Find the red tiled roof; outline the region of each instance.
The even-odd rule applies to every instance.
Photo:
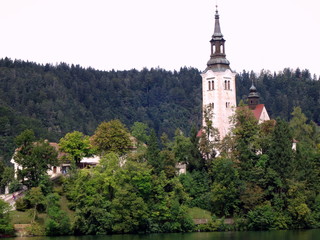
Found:
[[[264,104],[259,104],[254,108],[256,109],[252,110],[253,113],[256,119],[259,121],[260,118],[264,107]]]

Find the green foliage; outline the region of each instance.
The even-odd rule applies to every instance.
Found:
[[[3,192],[4,188],[13,181],[14,177],[14,173],[13,168],[8,167],[3,163],[1,159],[0,160],[0,193]]]
[[[300,107],[295,107],[292,113],[290,114],[293,116],[291,120],[290,121],[289,125],[291,129],[293,137],[297,140],[300,141],[305,141],[309,143],[310,144],[312,144],[312,130],[313,132],[312,126],[307,124],[306,122],[307,120],[306,116],[302,113],[302,111]]]
[[[260,72],[258,77],[249,72],[243,71],[241,74],[237,75],[237,97],[238,103],[241,97],[245,101],[253,79],[259,92],[261,102],[266,105],[271,118],[281,117],[283,119],[287,121],[291,118],[291,113],[296,106],[300,106],[303,111],[309,119],[311,119],[319,124],[320,123],[319,108],[317,102],[319,99],[319,92],[320,82],[316,79],[312,79],[310,72],[306,69],[301,70],[299,69],[295,70],[286,68],[282,71],[275,73],[264,70]],[[296,74],[296,70],[299,70],[301,74]]]
[[[65,63],[60,63],[54,66],[49,64],[44,65],[6,58],[0,60],[0,92],[1,96],[0,111],[0,156],[4,157],[5,162],[9,161],[14,149],[13,138],[26,129],[33,129],[38,137],[57,141],[68,132],[76,129],[90,136],[100,122],[118,118],[128,126],[132,126],[137,121],[146,123],[160,135],[164,132],[168,135],[170,139],[174,136],[174,131],[178,128],[185,132],[193,125],[201,126],[201,78],[199,69],[184,67],[177,71],[169,71],[159,68],[143,69],[139,72],[135,69],[122,71],[101,71],[90,68],[84,68],[78,65],[69,65]],[[253,79],[261,97],[261,101],[266,105],[272,118],[279,116],[286,120],[290,120],[292,108],[299,105],[308,118],[319,124],[319,96],[320,82],[310,77],[310,72],[305,69],[299,69],[299,75],[293,69],[285,69],[277,74],[262,70],[258,76],[245,70],[237,75],[237,102],[246,98]]]
[[[9,192],[12,193],[18,191],[19,191],[22,189],[22,185],[21,182],[16,179],[14,179],[10,182],[9,187]]]
[[[185,190],[189,195],[190,199],[189,202],[189,206],[192,207],[197,207],[208,210],[212,210],[211,208],[210,201],[207,200],[210,198],[210,180],[209,176],[207,172],[203,170],[202,171],[198,171],[194,170],[194,171],[190,173],[188,171],[186,174],[182,174],[179,176],[181,183],[182,183]]]
[[[256,139],[257,143],[257,147],[258,145],[261,152],[263,154],[267,153],[269,147],[270,147],[272,140],[272,134],[274,130],[274,127],[276,123],[275,120],[267,120],[269,121],[265,121],[259,124],[258,136],[260,136]]]
[[[18,198],[15,202],[15,206],[17,211],[23,211],[23,212],[30,208],[29,203],[30,202],[28,202],[23,198]]]
[[[184,204],[188,198],[181,184],[177,178],[167,178],[165,172],[161,171],[158,175],[153,175],[153,172],[147,162],[136,162],[134,156],[127,158],[125,163],[120,167],[121,162],[118,156],[114,153],[109,153],[102,159],[100,164],[94,169],[84,169],[79,171],[76,176],[68,179],[65,185],[75,213],[74,231],[78,234],[96,234],[119,233],[154,232],[168,232],[188,231],[193,228],[193,224],[192,220],[188,215]]]
[[[26,204],[30,209],[29,211],[32,218],[32,222],[34,222],[37,220],[39,211],[40,212],[44,212],[46,208],[45,196],[43,194],[40,187],[32,187],[27,193],[24,198],[24,200]]]
[[[187,169],[192,172],[194,170],[203,170],[205,167],[205,160],[202,155],[200,151],[199,144],[199,139],[197,136],[198,132],[195,126],[192,126],[190,133],[190,143],[191,141],[190,151],[189,149],[191,156],[189,160],[188,158],[188,162]]]
[[[189,163],[193,156],[192,155],[191,148],[192,150],[192,144],[190,140],[190,138],[184,136],[183,134],[180,130],[176,130],[176,133],[174,139],[173,151],[176,161],[176,162],[183,163]]]
[[[189,208],[188,211],[189,215],[194,219],[211,219],[211,213],[209,211],[196,207],[191,207],[193,208]]]
[[[30,227],[27,227],[26,230],[28,235],[33,236],[44,236],[45,234],[45,230],[44,228],[40,223],[36,222],[32,222]]]
[[[229,230],[229,228],[224,222],[224,218],[220,219],[212,218],[214,219],[210,219],[209,223],[198,225],[197,230],[201,232],[206,232],[221,231],[225,231]]]
[[[155,232],[185,232],[195,229],[192,219],[188,213],[188,207],[198,207],[209,210],[221,219],[214,218],[206,225],[196,228],[201,231],[225,231],[231,229],[267,230],[274,229],[306,228],[319,226],[320,217],[316,196],[319,192],[318,181],[320,175],[319,166],[319,150],[312,145],[303,140],[298,144],[296,153],[292,149],[292,137],[288,123],[280,119],[276,122],[270,121],[259,126],[244,106],[236,115],[234,135],[228,136],[228,144],[221,156],[203,160],[195,150],[198,145],[194,130],[191,138],[186,137],[178,129],[172,142],[164,133],[161,138],[162,142],[161,150],[155,131],[151,129],[147,144],[125,155],[118,151],[105,150],[99,165],[94,168],[79,170],[65,179],[63,188],[70,203],[70,208],[75,211],[73,230],[76,234],[97,234]],[[53,235],[61,234],[59,229],[62,225],[69,229],[69,220],[64,219],[59,206],[51,202],[47,210],[49,218],[46,222],[46,233]],[[178,162],[193,163],[192,171],[177,177],[175,165]],[[238,219],[232,228],[224,223],[224,217],[234,217]],[[41,210],[41,203],[37,208],[27,196],[24,203],[36,213],[35,209]],[[44,189],[49,189],[44,178],[39,186]],[[51,195],[49,190],[46,194],[53,199],[58,196]],[[197,164],[196,159],[204,162]]]
[[[277,123],[273,132],[272,137],[272,142],[269,149],[268,153],[269,157],[268,166],[274,170],[279,176],[282,182],[286,181],[290,176],[292,172],[293,161],[292,140],[292,135],[287,122],[277,118]]]
[[[60,197],[58,194],[54,193],[47,196],[47,214],[48,218],[46,220],[45,225],[45,229],[46,235],[66,235],[70,234],[71,228],[70,220],[69,219],[67,214],[60,209],[60,207],[59,203]]]
[[[188,231],[193,228],[193,223],[187,212],[186,206],[182,205],[187,201],[187,199],[182,186],[176,178],[171,180],[167,179],[164,172],[161,172],[158,176],[154,177],[153,182],[152,197],[149,203],[149,208],[151,212],[150,219],[150,228],[151,232],[175,232]]]
[[[155,132],[154,129],[151,129],[151,131],[148,143],[147,142],[148,147],[147,149],[146,156],[147,160],[149,163],[153,168],[156,173],[160,173],[163,168],[163,163],[161,160],[159,153],[160,153],[160,149],[157,137]]]
[[[197,138],[197,128],[193,129],[190,139],[183,135],[193,124],[200,125],[201,117],[201,82],[198,70],[184,68],[179,71],[169,72],[159,69],[102,72],[64,64],[42,67],[35,64],[16,62],[6,65],[0,60],[0,91],[3,103],[11,108],[0,106],[0,156],[10,149],[10,156],[14,150],[13,139],[20,132],[29,128],[34,130],[36,136],[49,136],[57,138],[74,129],[91,135],[99,122],[117,118],[129,126],[133,124],[132,131],[137,140],[148,144],[124,159],[122,149],[129,149],[125,142],[117,142],[117,147],[108,147],[100,150],[108,155],[102,157],[101,164],[94,169],[81,170],[66,180],[64,187],[71,202],[70,207],[76,211],[74,231],[78,234],[99,234],[117,232],[163,232],[188,231],[194,227],[186,213],[186,206],[197,206],[214,211],[218,216],[240,214],[237,229],[244,229],[249,222],[251,229],[283,229],[319,226],[320,216],[316,196],[320,193],[319,182],[320,170],[319,159],[319,126],[306,120],[305,116],[319,124],[319,81],[312,81],[306,70],[295,73],[288,69],[276,74],[262,71],[259,77],[244,72],[237,76],[238,98],[246,95],[253,79],[271,116],[280,116],[287,121],[294,106],[300,106],[306,115],[296,107],[289,125],[281,120],[271,121],[257,125],[249,110],[240,108],[234,134],[224,140],[221,158],[213,159],[215,147],[212,140],[218,135],[213,131],[205,130],[202,139]],[[18,141],[26,153],[32,152],[32,134],[27,132]],[[188,162],[190,172],[176,178],[175,162]],[[44,194],[51,194],[45,178],[39,178],[38,184]],[[215,219],[209,228],[223,231],[224,226]],[[299,140],[296,153],[291,150],[293,137]],[[160,149],[157,136],[167,136]],[[56,229],[57,224],[50,220],[49,229]],[[156,130],[149,135],[149,129],[141,121]],[[175,136],[174,129],[182,129]],[[206,159],[199,153],[200,148]],[[213,123],[207,122],[206,128]],[[18,118],[17,112],[23,116]]]
[[[206,161],[205,167],[208,168],[212,159],[215,157],[216,153],[217,146],[217,142],[220,138],[219,133],[217,129],[213,127],[212,117],[213,113],[211,107],[205,107],[203,111],[203,115],[205,124],[201,130],[201,135],[199,141],[199,149],[201,153],[204,157]]]
[[[82,158],[92,156],[93,153],[94,155],[94,150],[90,143],[90,141],[89,136],[82,135],[84,134],[75,130],[74,132],[65,134],[65,137],[61,138],[59,142],[60,151],[67,153],[72,161],[73,164],[79,164],[82,159]]]
[[[143,143],[147,143],[148,141],[149,136],[148,133],[149,128],[148,128],[147,124],[140,122],[134,122],[134,123],[131,128],[131,132],[132,136],[134,136],[139,142]]]
[[[54,192],[53,191],[53,182],[48,175],[42,175],[39,182],[38,187],[40,187],[42,193],[46,196],[50,193]]]
[[[26,130],[19,135],[16,139],[17,144],[20,144],[20,147],[14,156],[15,163],[16,162],[23,168],[18,170],[18,177],[23,183],[29,187],[34,187],[38,186],[42,178],[47,174],[47,170],[53,165],[57,165],[58,161],[57,158],[58,154],[54,147],[50,146],[47,141],[40,141],[34,142],[35,138],[33,132],[29,130]]]
[[[263,189],[256,184],[249,182],[248,181],[245,185],[245,189],[241,192],[240,199],[242,201],[243,205],[243,209],[246,211],[252,209],[256,206],[260,205],[264,199],[264,194]]]
[[[130,139],[130,135],[128,131],[122,123],[118,120],[110,120],[112,121],[102,123],[98,126],[92,139],[94,144],[100,152],[104,153],[113,152],[120,154],[120,155],[126,153],[132,145],[132,143]]]
[[[34,131],[28,129],[20,133],[15,139],[15,143],[17,146],[26,147],[30,145],[36,140],[35,136]]]
[[[210,200],[211,204],[211,211],[215,214],[219,216],[227,216],[232,215],[237,212],[240,203],[239,200],[239,196],[241,188],[241,184],[239,176],[237,169],[233,167],[233,163],[230,159],[218,158],[213,161],[212,169],[212,173],[213,181],[211,188]]]
[[[276,213],[270,205],[266,204],[266,205],[259,206],[257,207],[253,210],[249,211],[248,215],[248,228],[251,230],[269,230],[273,229],[273,227],[275,220]]]
[[[11,235],[14,233],[14,229],[12,224],[10,223],[9,214],[10,207],[8,203],[4,202],[1,198],[0,200],[0,238],[2,234],[3,235]]]
[[[258,148],[257,144],[258,132],[259,126],[258,128],[258,123],[252,112],[249,107],[244,105],[240,105],[236,110],[233,120],[234,127],[232,131],[234,135],[235,147],[233,154],[235,159],[239,162],[240,173],[243,178],[248,181],[252,181],[252,177],[250,173],[256,162],[256,155]]]
[[[111,209],[111,214],[114,216],[112,230],[117,233],[136,233],[142,230],[147,230],[148,224],[148,208],[142,197],[137,196],[137,195],[130,185],[126,185],[119,189],[116,193],[111,205],[112,211]]]

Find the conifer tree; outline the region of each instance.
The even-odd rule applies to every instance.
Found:
[[[290,132],[289,124],[283,120],[278,118],[276,121],[277,122],[275,128],[273,132],[271,145],[267,154],[269,157],[268,166],[276,172],[280,178],[284,185],[290,177],[292,172],[293,160],[294,155],[292,148],[292,139],[293,141],[291,130]]]
[[[153,167],[155,172],[158,173],[160,173],[163,168],[163,164],[161,161],[160,154],[159,156],[160,150],[160,149],[157,137],[155,132],[152,128],[150,134],[149,138],[147,152],[146,154],[147,160],[152,167]]]

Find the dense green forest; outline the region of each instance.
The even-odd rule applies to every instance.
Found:
[[[164,133],[159,141],[155,131],[142,122],[135,122],[130,130],[118,120],[113,120],[99,124],[91,137],[77,131],[67,133],[59,142],[60,150],[66,153],[57,160],[57,151],[46,142],[36,138],[32,130],[24,130],[15,140],[20,147],[14,159],[23,167],[18,172],[18,179],[29,189],[25,196],[16,201],[17,212],[13,216],[19,215],[23,212],[29,213],[31,226],[28,230],[29,235],[64,235],[68,234],[85,235],[124,233],[148,233],[171,232],[290,229],[320,228],[320,134],[315,123],[309,122],[299,106],[293,109],[292,119],[288,122],[279,118],[259,124],[251,110],[240,102],[233,119],[234,126],[232,133],[220,142],[211,141],[207,136],[218,134],[205,114],[206,129],[199,137],[193,127],[189,138],[177,129],[172,140]],[[59,160],[68,160],[71,164],[67,175],[61,176],[54,184],[50,181],[46,171],[49,165]],[[99,154],[101,158],[98,166],[81,169],[77,166],[81,158],[92,154]],[[193,209],[208,210],[207,224],[195,225],[191,214]],[[3,209],[4,228],[0,229],[0,233],[12,233],[12,227]],[[176,163],[186,163],[188,171],[184,174],[177,174]],[[231,219],[234,224],[226,224],[225,218]],[[298,144],[293,149],[293,138]],[[220,152],[219,156],[214,155],[216,150]],[[39,215],[47,214],[45,218]],[[13,186],[18,187],[14,182]]]
[[[177,127],[187,134],[193,125],[200,127],[201,117],[201,83],[200,70],[193,68],[182,68],[178,71],[167,71],[163,69],[144,69],[140,71],[134,69],[126,71],[101,71],[90,68],[85,69],[78,65],[70,65],[62,63],[55,66],[48,64],[44,65],[6,58],[0,60],[0,155],[7,163],[14,149],[13,138],[26,129],[33,129],[37,136],[53,141],[57,141],[68,132],[75,130],[91,135],[100,122],[118,118],[129,127],[136,121],[143,122],[155,130],[158,136],[165,132],[171,139]],[[320,124],[320,81],[310,74],[308,70],[297,70],[284,69],[283,72],[275,73],[264,71],[258,76],[251,72],[244,71],[237,75],[237,100],[246,99],[252,80],[261,94],[261,102],[265,104],[272,118],[279,116],[286,120],[291,118],[290,114],[295,106],[300,106],[308,118]]]
[[[216,133],[209,119],[205,114],[206,126],[202,135],[197,137],[201,119],[201,79],[199,70],[192,68],[182,68],[178,71],[168,71],[161,69],[118,71],[100,71],[62,63],[55,66],[4,59],[0,60],[0,106],[1,156],[8,161],[15,146],[20,146],[14,160],[24,168],[18,171],[18,180],[12,180],[13,172],[0,161],[0,185],[2,189],[8,182],[11,192],[21,188],[21,182],[28,187],[26,195],[15,202],[20,215],[23,211],[28,212],[31,224],[30,234],[41,235],[133,233],[242,230],[254,230],[316,228],[320,227],[320,143],[319,122],[320,81],[307,70],[294,70],[286,69],[277,73],[262,71],[259,75],[244,71],[237,75],[237,96],[239,105],[232,120],[234,127],[231,134],[219,142],[210,141]],[[272,120],[259,124],[250,110],[243,105],[253,81],[261,95],[261,102],[266,105]],[[53,183],[47,173],[48,166],[57,164],[57,160],[71,163],[67,174]],[[0,201],[1,234],[12,234],[13,229],[8,210],[8,205]],[[196,226],[190,213],[193,208],[209,211],[211,215],[207,224]],[[100,164],[93,168],[79,169],[79,160],[95,153],[101,157]],[[187,163],[187,173],[179,175],[176,168],[176,163]],[[59,143],[62,156],[47,142],[45,138]],[[231,218],[235,224],[225,225],[224,218]],[[294,139],[297,149],[292,149]]]

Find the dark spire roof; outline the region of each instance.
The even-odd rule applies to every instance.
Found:
[[[215,22],[214,35],[213,33],[212,38],[216,38],[218,37],[223,38],[223,36],[221,32],[221,29],[219,19],[218,6],[216,6]]]
[[[226,69],[230,69],[229,64],[230,64],[228,60],[227,61],[225,51],[225,47],[224,45],[225,41],[221,32],[218,9],[216,5],[215,21],[215,25],[214,32],[210,41],[211,45],[211,53],[209,61],[207,63],[207,70],[212,69],[210,70],[217,71],[225,71]]]
[[[249,90],[249,93],[248,98],[258,98],[260,97],[258,92],[257,91],[256,87],[254,85],[252,81],[252,84]]]
[[[256,87],[254,85],[252,80],[252,85],[249,90],[250,91],[248,97],[248,104],[250,109],[254,110],[259,103],[260,96],[258,92],[257,91]]]

